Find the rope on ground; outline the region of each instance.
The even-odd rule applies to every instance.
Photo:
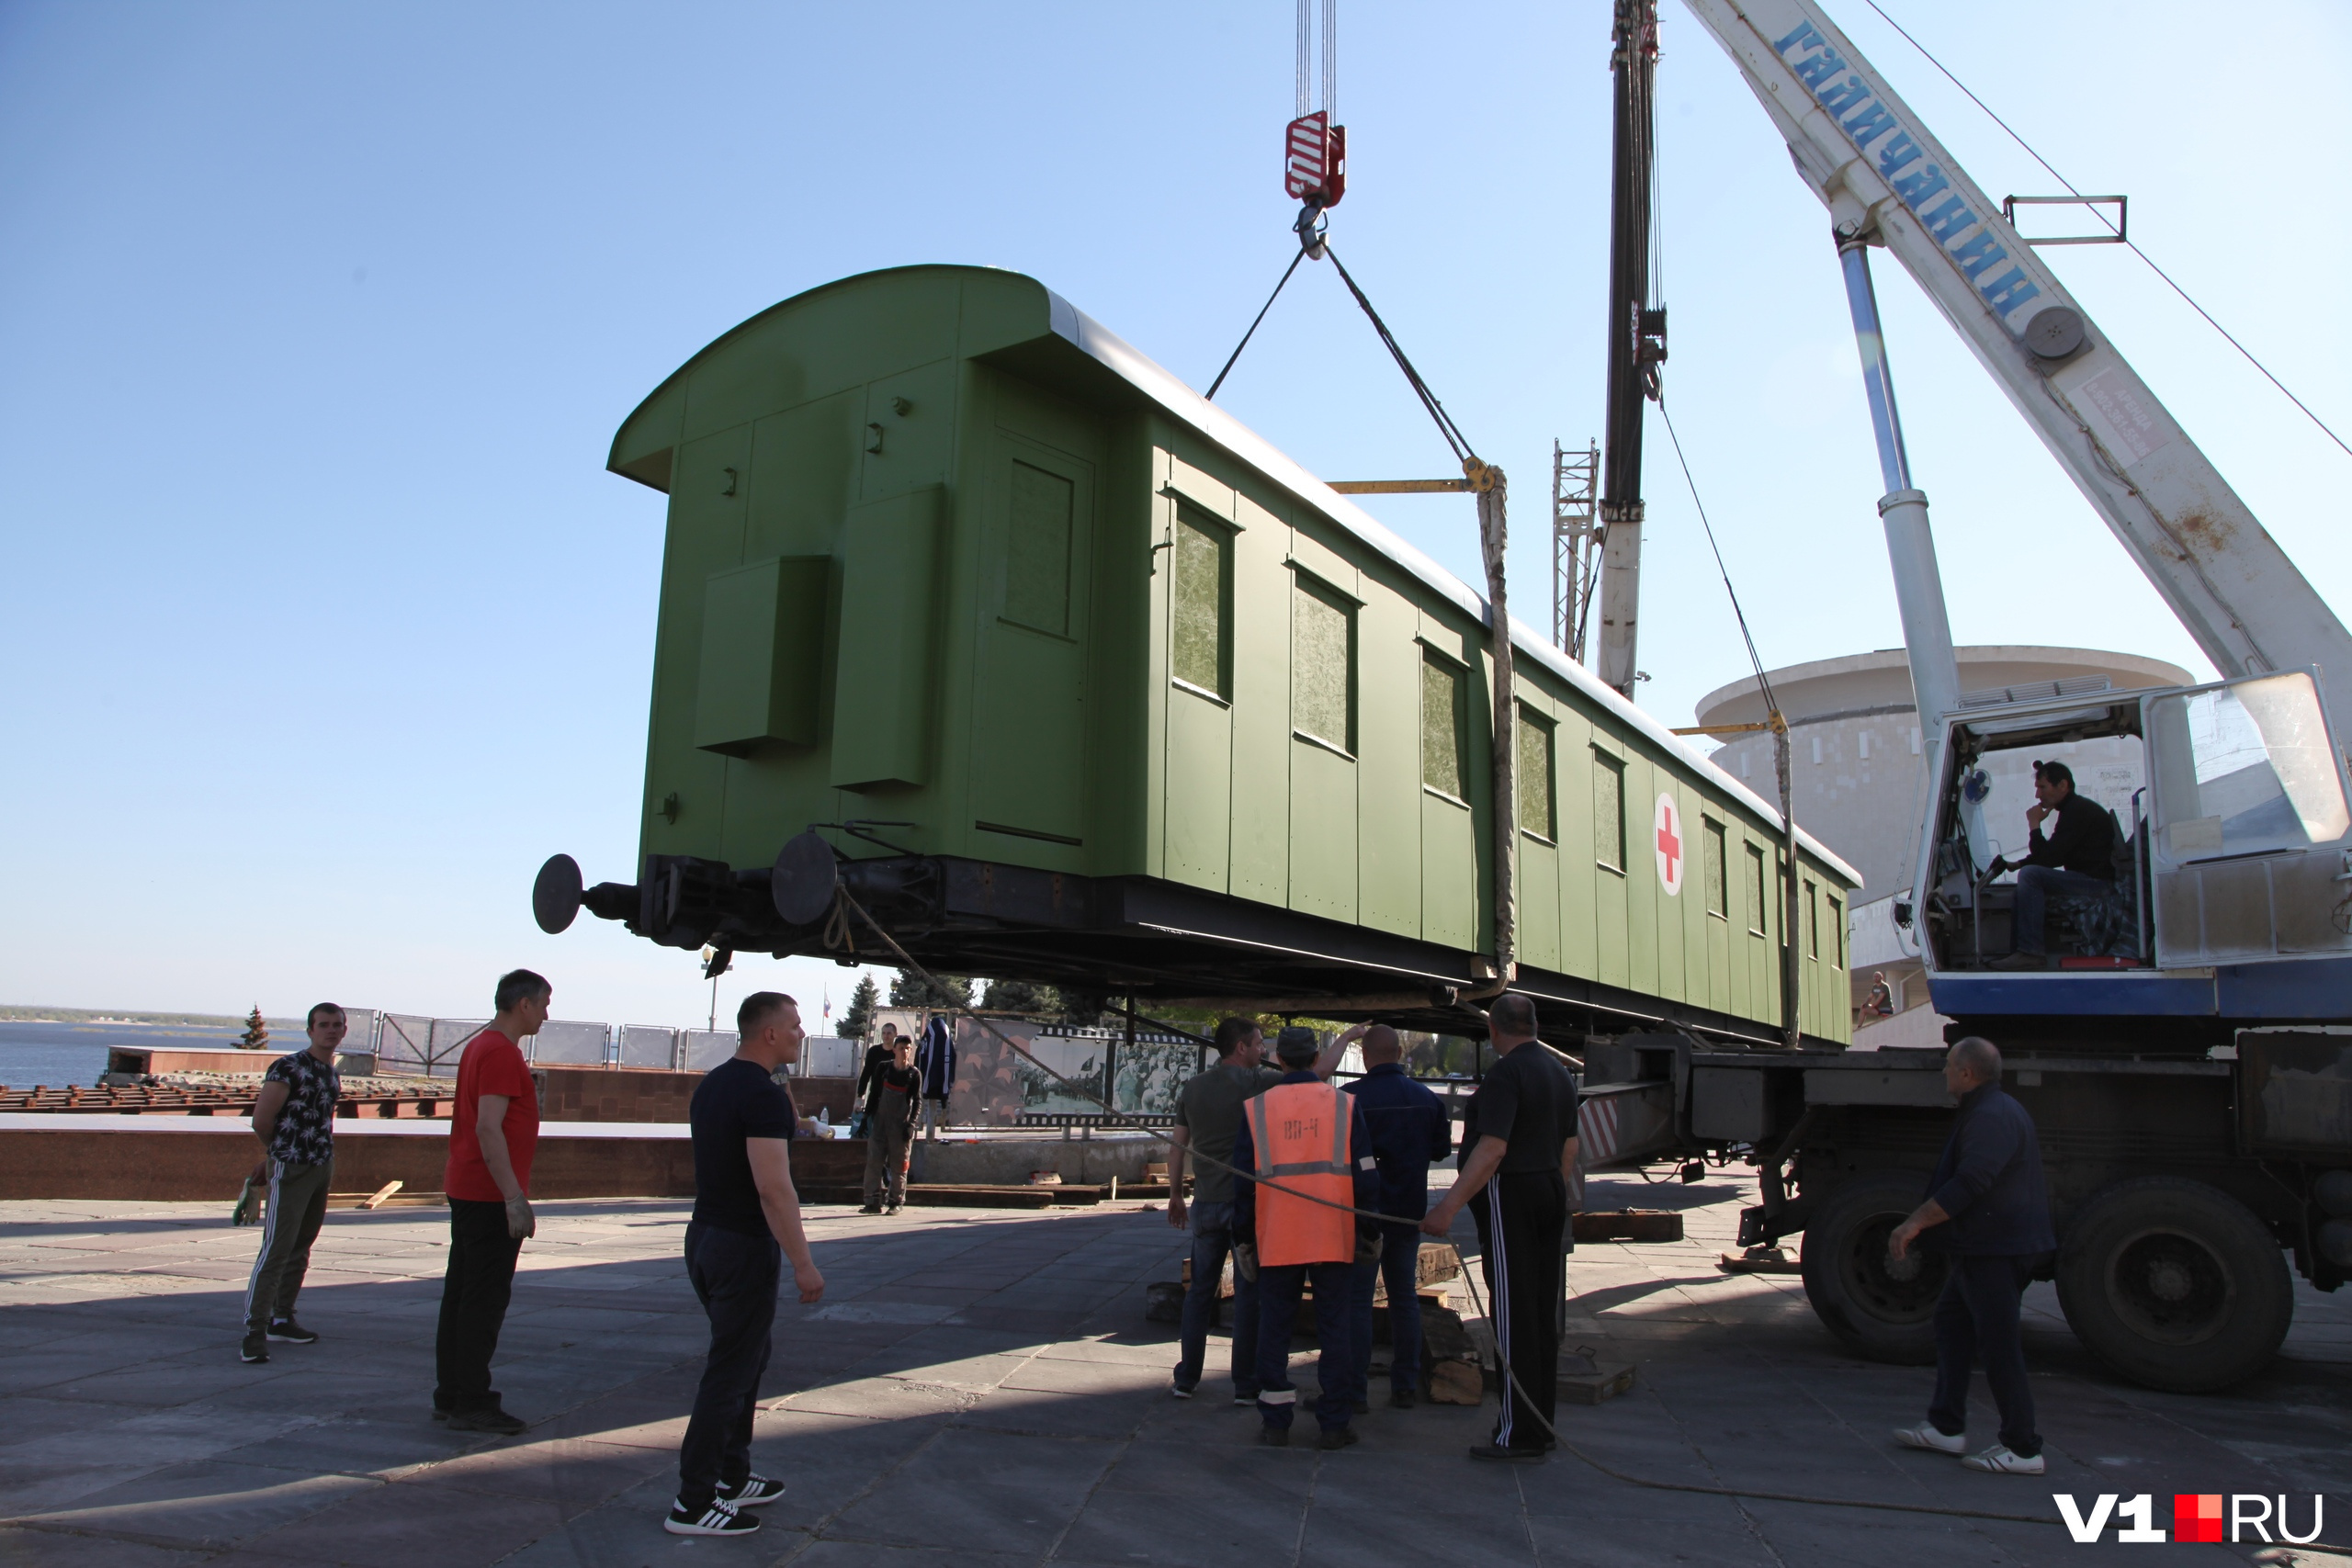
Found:
[[[1932,1506],[1812,1495],[1662,1481],[1617,1471],[1565,1438],[1551,1422],[1538,1416],[1539,1422],[1564,1452],[1615,1481],[1647,1489],[1752,1500],[2049,1526],[2062,1522],[2051,1517]],[[1069,1091],[1101,1107],[1112,1118],[1173,1147],[1173,1137],[1121,1111],[1091,1089],[1054,1069],[968,1006],[933,1009],[969,1018],[1006,1047]],[[1193,1162],[1211,1167],[1294,1198],[1384,1224],[1418,1226],[1418,1222],[1340,1203],[1240,1169],[1225,1161],[1188,1148]],[[863,919],[897,956],[902,967],[914,973],[937,995],[946,994],[933,975],[908,953],[899,941],[842,887],[836,888],[839,904]],[[1511,1367],[1497,1358],[1509,1388],[1532,1405]],[[1466,1268],[1462,1278],[1480,1315],[1488,1312],[1470,1273]]]

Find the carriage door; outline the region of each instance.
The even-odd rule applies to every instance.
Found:
[[[1093,499],[1093,467],[1066,453],[999,429],[993,453],[980,569],[978,649],[973,738],[975,826],[984,831],[1076,849],[1085,835],[1086,641]]]
[[[2352,952],[2352,812],[2347,812],[2345,767],[2311,674],[2299,671],[2256,677],[2145,699],[2144,717],[2152,773],[2154,831],[2148,835],[2158,967],[2170,969],[2264,960],[2340,956]]]

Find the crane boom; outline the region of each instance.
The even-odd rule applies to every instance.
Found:
[[[2201,451],[1981,190],[1818,7],[1803,0],[1685,0],[1691,12],[1725,49],[1786,141],[1801,176],[1830,209],[1838,234],[1881,242],[1915,278],[2039,435],[2224,678],[2317,665],[2340,682],[2352,680],[2352,636]]]
[[[1658,365],[1665,357],[1665,310],[1652,306],[1652,186],[1655,169],[1654,81],[1657,49],[1656,0],[1615,0],[1611,60],[1613,92],[1611,228],[1608,316],[1605,462],[1600,502],[1603,561],[1600,581],[1601,624],[1599,671],[1604,682],[1633,700],[1637,681],[1639,581],[1645,504],[1641,494],[1645,403],[1657,396]]]

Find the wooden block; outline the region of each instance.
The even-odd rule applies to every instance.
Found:
[[[1742,1253],[1724,1252],[1719,1255],[1718,1269],[1729,1273],[1752,1273],[1793,1275],[1802,1273],[1802,1263],[1789,1256],[1785,1249],[1777,1246],[1750,1247]]]
[[[1595,1405],[1631,1390],[1634,1380],[1634,1368],[1629,1362],[1600,1361],[1596,1371],[1589,1373],[1562,1372],[1557,1381],[1558,1398],[1563,1403],[1585,1405]]]
[[[1484,1380],[1480,1368],[1474,1362],[1449,1359],[1433,1362],[1429,1371],[1429,1399],[1433,1404],[1475,1406],[1483,1403],[1486,1392]]]
[[[361,1210],[373,1210],[379,1207],[403,1187],[404,1183],[401,1179],[394,1179],[375,1191],[357,1205]]]

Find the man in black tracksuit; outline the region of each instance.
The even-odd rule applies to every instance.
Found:
[[[1561,1061],[1537,1041],[1536,1009],[1527,997],[1512,994],[1498,998],[1488,1012],[1489,1038],[1498,1056],[1467,1107],[1460,1154],[1461,1175],[1422,1222],[1422,1232],[1442,1238],[1464,1206],[1473,1205],[1498,1351],[1507,1372],[1500,1416],[1491,1440],[1469,1449],[1473,1458],[1539,1461],[1555,1442],[1551,1429],[1556,1393],[1561,1309],[1565,1286],[1563,1240],[1569,1215],[1569,1178],[1577,1162],[1577,1091]]]
[[[1959,1115],[1928,1185],[1928,1200],[1890,1235],[1890,1256],[1900,1261],[1926,1231],[1928,1244],[1950,1254],[1951,1270],[1934,1312],[1939,1371],[1928,1420],[1894,1434],[1903,1446],[1962,1455],[1972,1361],[1981,1359],[2001,1418],[1999,1442],[1962,1460],[1970,1468],[1998,1473],[2042,1475],[2044,1465],[2019,1336],[2019,1298],[2056,1247],[2035,1128],[2026,1110],[2001,1089],[2001,1056],[1991,1042],[1970,1036],[1952,1046],[1944,1066],[1947,1086],[1960,1100]]]

